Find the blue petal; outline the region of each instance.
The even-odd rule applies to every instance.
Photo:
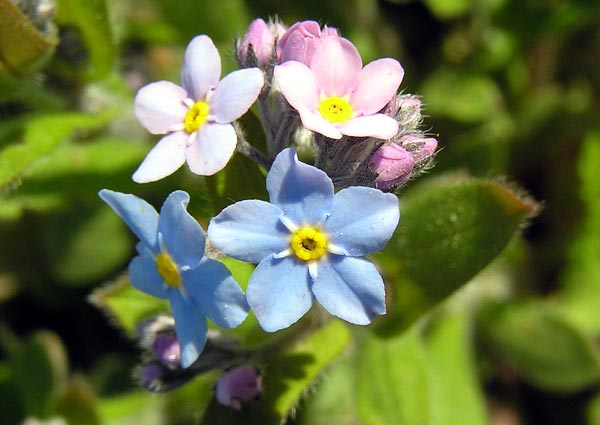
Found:
[[[104,189],[99,192],[100,198],[105,202],[119,215],[138,238],[154,251],[157,249],[158,212],[148,203],[142,199],[134,195],[111,191],[112,190]]]
[[[324,171],[299,161],[294,150],[285,148],[275,159],[267,177],[267,187],[271,202],[281,208],[291,221],[300,225],[305,224],[317,224],[323,221],[331,209],[333,201],[333,185],[331,180]]]
[[[361,256],[382,249],[391,237],[399,221],[399,209],[397,197],[390,193],[384,193],[377,189],[365,187],[352,187],[339,191],[334,197],[332,210],[324,225],[324,229],[329,236],[331,242],[344,250],[347,255],[354,256]]]
[[[369,324],[375,315],[385,314],[386,309],[385,302],[385,290],[382,278],[372,263],[362,258],[330,255],[328,259],[319,263],[318,276],[313,285],[313,293],[320,304],[332,314],[354,324],[363,325]]]
[[[253,263],[258,263],[269,255],[283,251],[289,247],[289,231],[282,223],[279,218],[283,213],[278,207],[265,201],[255,200],[244,200],[236,203],[226,208],[211,220],[208,229],[208,237],[213,244],[231,257]]]
[[[245,320],[249,309],[245,295],[226,267],[220,262],[207,258],[194,269],[184,272],[182,276],[185,292],[194,304],[213,322],[220,327],[230,329],[238,326]]]
[[[162,277],[157,272],[156,264],[153,258],[148,256],[137,256],[129,263],[129,277],[132,284],[135,288],[150,295],[163,299],[168,298],[169,290]]]
[[[168,252],[180,267],[184,266],[195,267],[202,259],[204,255],[205,245],[205,238],[201,227],[198,223],[186,210],[190,198],[186,192],[178,190],[171,193],[167,198],[161,209],[158,230],[162,237],[162,242]]]
[[[205,100],[208,91],[212,88],[216,87],[219,81],[221,70],[221,60],[217,49],[211,39],[205,35],[199,35],[190,41],[185,51],[184,60],[181,72],[181,84],[191,98],[195,101]]]
[[[176,334],[181,350],[181,365],[185,368],[189,366],[198,358],[202,351],[206,342],[207,336],[207,326],[206,319],[202,313],[190,303],[184,299],[179,291],[172,291],[170,302],[171,308],[175,321],[175,328]]]
[[[302,263],[291,257],[276,259],[271,256],[259,263],[249,281],[247,291],[247,299],[261,326],[266,332],[272,332],[288,327],[302,317],[311,307],[313,300],[306,263]]]

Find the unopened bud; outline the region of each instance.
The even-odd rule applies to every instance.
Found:
[[[255,399],[261,395],[262,391],[262,380],[259,371],[255,367],[245,365],[236,367],[227,371],[220,377],[215,386],[215,394],[217,401],[221,404],[232,408],[236,410],[241,410],[243,404]]]
[[[412,171],[415,164],[415,160],[412,154],[397,144],[391,143],[392,144],[382,146],[373,153],[368,163],[370,170],[377,174],[375,181],[376,187],[383,190],[389,190],[400,186],[404,184],[409,180]]]
[[[434,138],[424,138],[412,135],[408,135],[401,138],[398,142],[404,148],[412,153],[416,163],[428,162],[434,155],[438,145],[438,141]]]
[[[181,358],[181,354],[180,345],[175,335],[173,334],[164,334],[162,335],[158,335],[152,345],[152,352],[161,363],[171,368],[177,368],[180,366]]]
[[[259,18],[252,21],[245,35],[238,44],[236,50],[238,61],[243,67],[265,66],[269,64],[274,51],[275,38],[280,30],[281,25],[271,27],[262,19]]]

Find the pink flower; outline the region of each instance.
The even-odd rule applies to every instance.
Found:
[[[338,34],[336,29],[325,26],[322,31],[318,23],[314,21],[304,21],[296,23],[290,27],[280,39],[277,47],[279,64],[292,60],[301,62],[309,66],[314,53],[320,42],[322,37],[330,35],[337,36]]]
[[[398,124],[395,119],[380,112],[395,95],[405,72],[397,60],[389,58],[379,59],[368,64],[363,68],[360,56],[355,46],[346,39],[333,35],[323,36],[310,61],[310,67],[298,61],[289,61],[275,67],[274,75],[283,95],[293,108],[297,110],[305,127],[333,139],[340,139],[342,135],[388,139],[394,136],[398,130]]]
[[[142,125],[152,134],[166,134],[148,154],[133,176],[133,180],[139,183],[156,181],[173,173],[186,161],[192,173],[203,175],[212,175],[223,168],[234,153],[237,142],[237,135],[231,123],[241,117],[255,101],[264,83],[263,73],[257,68],[252,68],[235,71],[220,80],[221,66],[219,54],[211,39],[204,34],[194,38],[187,47],[181,74],[181,87],[167,80],[148,84],[140,89],[135,99],[135,114]]]

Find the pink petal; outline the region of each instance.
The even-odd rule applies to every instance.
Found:
[[[138,183],[146,183],[158,180],[171,174],[177,170],[185,161],[185,149],[189,135],[185,132],[179,131],[170,134],[162,138],[149,153],[133,175],[133,180]]]
[[[275,67],[274,72],[275,79],[280,88],[283,95],[293,108],[297,110],[304,108],[316,110],[320,100],[318,83],[314,74],[307,66],[299,62],[291,61]]]
[[[251,106],[256,100],[261,90],[264,83],[263,73],[257,68],[249,68],[232,72],[223,78],[219,83],[210,102],[210,114],[215,116],[218,123],[224,124],[229,123],[239,118],[248,111]]]
[[[391,139],[398,131],[398,124],[395,119],[383,114],[375,114],[375,115],[356,117],[338,126],[338,130],[345,135],[359,137],[373,137],[379,139]]]
[[[188,108],[181,102],[188,97],[186,91],[181,87],[171,82],[165,81],[161,81],[148,84],[140,89],[135,97],[134,106],[135,115],[141,124],[152,134],[166,134],[175,125],[182,124]]]
[[[320,43],[313,56],[310,64],[310,68],[314,73],[321,88],[327,96],[343,96],[349,93],[356,85],[362,66],[362,61],[359,53],[355,46],[349,41],[343,38],[336,36],[330,35],[322,38]]]
[[[303,126],[310,130],[314,131],[332,139],[339,139],[342,137],[342,133],[330,122],[326,120],[317,113],[313,112],[306,108],[300,108],[299,111],[300,116]]]
[[[195,139],[191,145],[186,149],[186,158],[190,169],[193,173],[201,175],[212,175],[224,168],[234,152],[237,144],[237,136],[232,125],[228,124],[225,125],[213,123],[206,123],[197,133]]]
[[[204,100],[209,89],[217,86],[221,72],[221,63],[218,51],[211,39],[205,35],[201,35],[194,38],[188,45],[186,49],[183,65],[181,72],[181,83],[184,88],[195,101]]]
[[[360,73],[357,85],[350,98],[350,102],[355,112],[365,115],[370,115],[380,111],[395,95],[404,75],[404,70],[398,61],[390,58],[384,58],[369,63],[364,67]]]

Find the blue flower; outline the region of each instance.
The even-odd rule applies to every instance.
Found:
[[[373,264],[362,257],[384,247],[397,225],[399,218],[398,200],[394,195],[365,187],[352,187],[344,189],[335,194],[331,179],[322,171],[299,161],[292,149],[286,149],[277,156],[267,177],[267,187],[271,202],[248,200],[238,202],[226,208],[209,222],[208,235],[211,242],[231,257],[258,264],[248,283],[247,294],[248,302],[263,329],[270,332],[290,326],[309,310],[315,298],[330,313],[354,324],[369,324],[375,315],[385,314],[385,290],[382,278]]]
[[[189,199],[187,192],[177,191],[170,194],[163,205],[160,214],[147,202],[133,195],[125,194],[104,189],[99,192],[99,196],[120,216],[140,240],[136,247],[138,254],[129,264],[129,277],[134,287],[148,294],[163,299],[168,299],[175,321],[175,330],[181,349],[181,367],[188,367],[197,359],[204,347],[207,335],[206,317],[222,328],[233,328],[243,322],[247,315],[248,307],[244,294],[225,266],[220,262],[204,257],[205,237],[201,227],[186,210]]]

